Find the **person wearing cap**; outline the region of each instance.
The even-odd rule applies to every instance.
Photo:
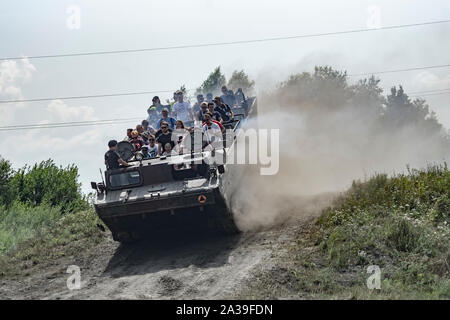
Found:
[[[178,91],[177,96],[177,101],[173,106],[173,115],[177,120],[181,120],[185,123],[191,122],[193,120],[193,116],[192,109],[189,103],[189,102],[182,100],[184,99],[184,95],[182,91]]]
[[[171,112],[172,108],[172,106],[170,105],[162,105],[159,97],[158,96],[154,96],[152,99],[152,105],[148,108],[147,112],[149,115],[150,117],[150,112],[154,110],[156,110],[156,117],[158,117],[160,116],[163,109],[166,108],[169,110],[169,114]],[[152,123],[152,122],[149,118],[149,122]]]
[[[214,102],[216,106],[215,109],[215,111],[219,112],[223,122],[228,122],[234,118],[234,115],[231,109],[227,104],[223,103],[222,99],[218,96],[214,98]]]
[[[108,143],[109,150],[106,152],[104,157],[105,159],[105,163],[107,170],[112,170],[121,168],[120,167],[120,165],[125,166],[129,166],[129,164],[121,158],[117,151],[117,146],[118,144],[116,140],[110,140]]]
[[[142,159],[146,160],[152,158],[149,153],[149,148],[147,145],[143,145],[140,152],[142,156]]]
[[[143,131],[140,135],[142,138],[144,142],[144,145],[148,145],[149,143],[149,137],[150,133],[146,131]]]
[[[167,108],[164,108],[162,111],[162,115],[161,119],[158,120],[156,124],[156,128],[157,130],[161,129],[161,124],[163,121],[168,123],[169,128],[172,130],[175,128],[176,123],[176,119],[172,117],[169,116],[169,112]]]

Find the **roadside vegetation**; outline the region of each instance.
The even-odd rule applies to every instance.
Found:
[[[447,165],[443,164],[419,170],[405,168],[407,173],[394,175],[378,174],[363,181],[355,181],[349,190],[341,195],[331,207],[322,212],[318,221],[307,229],[299,228],[297,241],[287,249],[288,253],[270,271],[264,271],[251,281],[247,290],[240,296],[246,298],[277,298],[281,297],[310,298],[344,298],[349,299],[406,298],[450,298],[450,175]],[[409,97],[402,86],[394,87],[384,96],[379,80],[372,76],[349,84],[347,73],[325,66],[316,68],[312,71],[291,75],[274,90],[263,95],[264,104],[276,110],[288,110],[291,117],[298,116],[301,120],[307,143],[312,146],[294,159],[300,170],[305,170],[302,159],[313,161],[311,180],[316,176],[333,176],[336,171],[347,170],[350,174],[362,168],[379,167],[391,171],[403,164],[410,163],[416,167],[421,163],[441,163],[450,156],[450,137],[424,99]],[[369,266],[378,266],[381,271],[380,289],[369,290],[365,283],[371,274],[366,272]],[[302,215],[301,203],[296,210]]]
[[[59,256],[73,254],[78,248],[97,242],[103,236],[96,224],[101,224],[87,200],[81,193],[78,181],[78,170],[74,165],[64,168],[58,167],[50,160],[42,162],[31,167],[25,167],[18,170],[13,170],[10,163],[0,157],[0,275],[11,274],[18,274],[30,267]]]
[[[249,298],[274,298],[285,297],[308,298],[387,299],[450,299],[450,172],[446,164],[439,166],[432,166],[422,170],[410,170],[405,174],[399,174],[390,178],[384,174],[379,174],[366,181],[355,181],[349,190],[336,199],[333,206],[325,210],[307,234],[300,234],[296,243],[292,244],[282,262],[271,270],[257,275],[242,296]],[[380,289],[368,289],[367,280],[372,273],[367,272],[368,267],[375,265],[381,269]]]

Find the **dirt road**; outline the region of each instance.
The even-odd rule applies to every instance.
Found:
[[[232,298],[240,289],[244,283],[257,269],[270,267],[277,255],[281,253],[287,242],[291,241],[295,233],[295,227],[278,227],[274,229],[257,233],[247,233],[227,237],[193,236],[157,242],[144,241],[131,246],[122,246],[108,237],[103,243],[78,257],[56,261],[49,266],[24,278],[1,280],[0,299],[161,299]],[[68,290],[66,283],[70,275],[66,272],[68,265],[78,265],[81,270],[81,290]]]

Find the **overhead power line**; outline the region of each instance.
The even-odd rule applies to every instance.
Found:
[[[360,76],[373,75],[381,74],[394,73],[420,70],[429,69],[441,68],[450,67],[450,63],[445,65],[435,65],[431,66],[415,67],[411,68],[399,69],[390,70],[373,72],[368,73],[350,74],[347,76],[352,77]]]
[[[48,101],[55,100],[68,100],[79,99],[96,98],[113,97],[126,96],[141,95],[163,93],[170,93],[176,91],[180,89],[173,89],[171,90],[150,91],[128,92],[123,93],[103,94],[92,95],[76,96],[54,97],[37,98],[31,99],[5,100],[0,100],[0,104],[13,103],[36,102]],[[411,71],[440,68],[450,67],[450,64],[445,64],[443,65],[438,65],[428,66],[416,67],[401,69],[397,69],[385,71],[381,71],[369,73],[353,74],[347,76],[359,76],[377,74],[393,73]],[[186,89],[186,91],[193,91],[197,89]]]
[[[100,120],[87,121],[69,122],[52,123],[42,124],[18,125],[6,126],[0,127],[0,131],[28,130],[31,129],[46,129],[57,128],[76,127],[100,125],[129,123],[133,121],[142,120],[142,118],[124,118],[120,119]]]
[[[450,90],[450,88],[445,88],[447,89],[436,89],[432,90],[420,91],[412,92],[408,93],[408,95],[419,94],[426,94],[439,93],[443,92],[448,91]]]
[[[64,58],[65,57],[91,56],[96,55],[119,54],[128,53],[143,52],[184,49],[232,45],[258,43],[296,39],[309,38],[338,35],[386,30],[406,28],[422,26],[442,24],[450,22],[450,20],[441,20],[439,21],[433,21],[418,23],[398,25],[388,26],[370,29],[358,29],[309,34],[298,35],[257,39],[244,40],[221,42],[197,44],[191,44],[149,48],[131,49],[104,51],[85,52],[60,54],[36,55],[26,57],[29,59]],[[5,60],[17,60],[25,58],[23,57],[8,57],[6,58],[1,58],[0,61]]]
[[[414,94],[408,95],[408,96],[416,98],[420,97],[429,96],[440,95],[445,94],[449,94],[450,92],[450,91],[444,91],[440,92],[431,93],[419,94]]]
[[[84,124],[97,123],[101,122],[108,123],[112,122],[121,121],[136,120],[141,118],[137,118],[135,117],[133,118],[120,118],[116,119],[100,120],[90,120],[80,121],[68,122],[48,123],[37,124],[23,125],[16,125],[6,126],[0,127],[1,128],[14,128],[19,127],[23,128],[27,127],[44,126],[55,126],[66,125],[71,124],[69,125],[76,124]]]
[[[143,120],[141,117],[136,117],[134,118],[123,118],[104,120],[81,121],[75,122],[65,122],[53,123],[41,124],[19,125],[4,126],[0,127],[0,132],[3,131],[28,130],[31,129],[44,129],[61,128],[74,127],[91,126],[111,124],[115,124],[130,123],[133,121]],[[450,88],[445,89],[435,90],[418,91],[409,93],[406,94],[410,97],[417,97],[433,95],[446,94],[450,94]]]
[[[122,96],[143,95],[150,94],[165,93],[174,92],[180,89],[176,89],[172,90],[149,91],[131,92],[122,93],[106,94],[90,95],[78,96],[55,97],[27,99],[11,100],[6,100],[0,101],[0,103],[14,103],[31,102],[35,102],[55,100],[64,100],[81,99],[92,98],[115,97]],[[194,89],[186,89],[186,91],[196,90]]]

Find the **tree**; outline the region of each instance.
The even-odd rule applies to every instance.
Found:
[[[438,135],[442,133],[443,129],[442,125],[437,120],[435,113],[429,109],[429,107],[423,99],[416,99],[412,101],[404,91],[403,87],[400,85],[398,90],[395,86],[391,88],[391,94],[387,96],[386,111],[386,121],[389,125],[397,127],[408,126],[414,126],[416,131],[422,134],[430,135],[434,134]]]
[[[10,203],[11,199],[11,191],[9,187],[9,185],[13,172],[10,162],[0,157],[0,206],[3,205],[7,205]]]
[[[220,66],[218,66],[214,71],[209,74],[207,78],[197,90],[197,94],[201,93],[205,94],[210,93],[216,94],[216,93],[220,92],[221,87],[226,84],[226,79],[224,75],[223,75],[221,71]]]
[[[303,73],[291,75],[288,79],[280,84],[276,94],[277,100],[286,105],[294,105],[300,109],[306,108],[310,109],[312,107],[317,110],[337,111],[346,106],[352,95],[352,88],[349,87],[346,78],[347,76],[345,72],[337,71],[327,66],[321,67],[315,67],[314,73],[303,72]]]
[[[242,88],[245,94],[246,93],[247,94],[253,91],[254,87],[255,81],[249,79],[248,75],[243,70],[237,71],[239,70],[234,70],[236,71],[233,71],[232,75],[228,82],[228,88],[230,89],[237,90],[238,88]]]

